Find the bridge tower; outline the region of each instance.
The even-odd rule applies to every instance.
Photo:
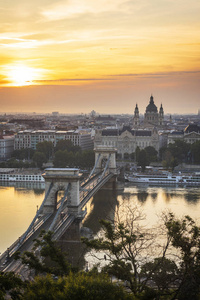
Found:
[[[104,169],[107,162],[109,163],[108,167],[109,171],[115,174],[117,173],[116,164],[116,155],[117,149],[113,147],[103,146],[99,146],[94,149],[95,153],[95,160],[96,172],[101,171]]]
[[[57,210],[58,206],[58,202],[57,198],[59,191],[64,191],[65,193],[68,189],[67,198],[67,207],[71,214],[79,214],[78,208],[80,203],[79,190],[79,184],[80,178],[79,169],[69,168],[46,168],[43,176],[45,179],[45,197],[46,199],[43,208],[42,213],[44,214],[49,213],[53,213]]]

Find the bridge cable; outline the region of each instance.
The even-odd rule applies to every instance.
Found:
[[[100,158],[101,154],[99,152],[98,157],[92,170],[88,177],[88,181],[93,174],[94,174],[95,170]]]
[[[21,245],[25,239],[27,235],[31,229],[33,225],[37,219],[41,212],[48,196],[49,196],[49,194],[53,186],[53,182],[52,181],[47,192],[41,205],[35,216],[32,221],[28,228],[21,239],[19,244]]]
[[[107,161],[103,172],[99,180],[100,181],[104,176],[108,168],[108,166],[110,161],[111,153],[110,153]]]
[[[66,189],[63,197],[60,204],[59,209],[58,209],[54,218],[49,228],[50,231],[52,231],[55,224],[59,216],[63,206],[65,200],[69,191],[70,183],[68,183],[68,185]]]

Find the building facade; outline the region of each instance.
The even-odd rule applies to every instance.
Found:
[[[14,136],[8,136],[2,135],[4,136],[0,136],[0,160],[5,160],[11,157],[11,155],[14,150]]]
[[[91,134],[83,130],[72,130],[66,131],[44,130],[36,130],[38,131],[30,130],[26,130],[24,131],[20,131],[15,135],[14,144],[14,149],[16,150],[28,148],[36,149],[36,145],[41,142],[48,141],[52,142],[54,146],[55,147],[58,141],[61,140],[70,140],[73,144],[74,145],[80,146],[82,150],[86,150],[93,149],[94,145],[93,141],[91,137]]]
[[[123,158],[128,154],[130,155],[131,153],[135,152],[135,151],[138,146],[141,150],[149,146],[150,146],[154,147],[158,152],[159,148],[159,136],[157,131],[155,128],[152,130],[136,130],[132,129],[128,126],[124,126],[121,130],[117,129],[109,129],[97,130],[96,133],[94,142],[94,146],[96,147],[100,146],[115,147],[117,150],[118,155]]]
[[[177,140],[183,140],[184,142],[192,144],[198,141],[200,141],[200,126],[199,126],[195,124],[191,124],[187,126],[184,131],[175,131],[171,132],[168,136],[168,144],[172,143],[172,144]]]

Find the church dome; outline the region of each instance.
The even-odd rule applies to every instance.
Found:
[[[153,96],[151,96],[150,99],[150,101],[147,107],[146,108],[146,114],[148,112],[152,112],[157,113],[158,112],[157,107],[154,103]]]

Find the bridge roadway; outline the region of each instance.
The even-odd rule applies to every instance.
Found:
[[[22,266],[19,260],[17,261],[14,260],[13,255],[16,251],[20,251],[21,253],[25,251],[31,251],[35,240],[39,235],[42,230],[48,231],[56,215],[57,211],[52,214],[41,215],[34,224],[30,230],[21,244],[19,239],[12,244],[9,249],[9,258],[8,255],[8,251],[6,251],[1,255],[0,260],[0,270],[5,272],[12,271],[19,274],[24,278],[26,271],[26,267]],[[82,211],[82,208],[86,205],[89,200],[103,185],[111,179],[115,175],[107,170],[106,172],[102,172],[95,174],[90,178],[85,180],[81,182],[80,187],[80,203],[78,208],[80,209],[81,213],[78,217],[82,219],[86,215],[86,211]],[[69,213],[67,206],[67,196],[63,203],[61,215],[57,221],[53,229],[53,240],[58,240],[64,233],[68,229],[75,219],[75,216]],[[58,205],[57,209],[59,209],[60,201]]]

